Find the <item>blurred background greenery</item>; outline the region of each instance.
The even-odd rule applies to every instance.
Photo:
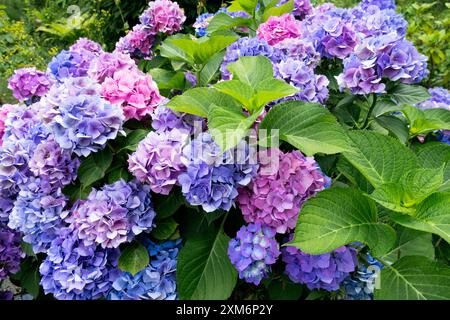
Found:
[[[147,5],[148,0],[0,0],[0,104],[12,101],[10,93],[6,86],[7,80],[15,69],[28,66],[35,66],[43,71],[51,57],[61,50],[67,48],[79,37],[87,37],[102,44],[106,50],[113,50],[116,41],[128,31],[137,21],[139,15]],[[450,4],[443,0],[397,0],[398,10],[404,14],[409,23],[408,38],[415,43],[419,50],[430,58],[429,62],[431,73],[426,85],[449,87],[449,60],[450,52],[448,27],[450,22]],[[191,25],[198,14],[206,11],[214,12],[227,1],[193,0],[176,0],[183,7],[188,18],[186,25]],[[356,4],[358,0],[329,0],[338,6],[343,7],[350,7]],[[327,2],[323,0],[312,0],[315,4]]]

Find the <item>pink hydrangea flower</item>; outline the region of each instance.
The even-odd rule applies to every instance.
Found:
[[[8,83],[8,88],[13,91],[13,96],[20,101],[24,101],[33,97],[41,97],[47,93],[52,83],[49,78],[45,73],[34,68],[23,68],[15,70],[13,75],[9,78]]]
[[[140,22],[144,25],[148,26],[152,31],[154,33],[163,33],[172,34],[176,32],[181,30],[183,24],[186,19],[183,9],[181,9],[177,3],[167,0],[155,0],[157,1],[150,2],[148,10],[147,8],[140,17]]]
[[[137,68],[135,61],[127,54],[116,52],[111,53],[107,52],[102,52],[99,56],[91,65],[88,71],[88,75],[94,78],[101,83],[108,77],[112,77],[116,71],[123,70],[129,71]]]
[[[298,38],[301,34],[301,25],[300,21],[297,21],[293,15],[288,13],[281,16],[272,16],[264,23],[260,25],[257,31],[258,38],[266,40],[270,45],[274,45],[286,39],[291,38]]]
[[[135,68],[131,70],[120,70],[114,73],[113,77],[107,77],[102,85],[102,96],[111,103],[121,105],[125,116],[126,120],[133,119],[141,120],[147,115],[152,112],[163,99],[159,92],[158,88],[151,76],[143,73],[139,70]]]
[[[249,223],[261,223],[276,229],[277,233],[285,233],[296,226],[297,217],[302,204],[310,197],[329,185],[330,180],[321,171],[313,157],[306,157],[298,151],[284,153],[278,149],[269,149],[268,153],[264,151],[259,152],[258,156],[260,163],[260,167],[258,173],[249,186],[240,189],[238,200],[241,209],[245,220]]]
[[[19,106],[17,105],[5,104],[0,107],[0,147],[3,143],[3,141],[2,139],[6,128],[5,123],[8,113],[17,107]]]

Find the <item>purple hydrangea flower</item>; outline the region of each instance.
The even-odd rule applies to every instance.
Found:
[[[43,142],[37,146],[32,157],[28,165],[30,170],[35,176],[48,181],[52,186],[59,187],[66,186],[76,179],[77,175],[77,171],[80,164],[79,160],[72,157],[70,153],[66,150],[62,150],[59,145],[54,140],[49,140]]]
[[[234,201],[238,194],[238,188],[248,185],[256,174],[258,166],[253,160],[254,151],[244,140],[239,144],[236,149],[222,153],[219,146],[215,143],[209,133],[202,133],[183,149],[186,171],[178,177],[178,181],[182,187],[182,193],[191,205],[201,205],[206,212],[211,212],[220,209],[228,211],[234,205]]]
[[[153,44],[155,40],[155,35],[150,28],[144,25],[139,24],[134,26],[132,30],[119,40],[116,44],[115,52],[131,55],[130,56],[135,59],[150,59],[152,55],[152,50]]]
[[[319,289],[323,289],[329,291],[334,291],[339,289],[340,285],[348,275],[356,269],[357,263],[356,256],[358,252],[353,248],[349,246],[343,246],[328,253],[317,255],[311,255],[303,252],[295,247],[287,246],[282,248],[282,259],[286,264],[286,273],[293,282],[298,283],[306,284],[310,290]]]
[[[311,0],[294,0],[294,9],[292,12],[294,15],[300,19],[302,19],[306,16],[312,14],[313,11],[313,7],[310,1]],[[280,6],[288,2],[290,0],[280,0],[276,6]]]
[[[260,152],[258,157],[260,164],[258,174],[249,185],[245,188],[240,189],[238,200],[239,205],[245,220],[250,223],[260,223],[272,227],[279,233],[285,233],[289,230],[295,228],[299,211],[303,203],[318,192],[329,186],[331,180],[323,174],[313,157],[306,157],[298,151],[294,151],[289,153],[284,153],[278,149],[271,148],[268,152],[264,151]]]
[[[40,97],[46,94],[52,84],[51,80],[48,77],[45,73],[35,69],[36,68],[22,68],[15,70],[13,75],[9,78],[8,83],[8,88],[13,91],[13,96],[20,101],[24,101],[30,99],[34,97]]]
[[[168,195],[175,184],[180,173],[184,171],[185,167],[182,160],[182,149],[188,138],[188,133],[184,131],[176,129],[170,131],[150,132],[145,139],[140,142],[135,152],[130,156],[128,161],[129,165],[129,170],[139,181],[149,184],[153,192]]]
[[[149,241],[148,247],[150,258],[150,262],[147,267],[133,276],[130,273],[124,272],[113,282],[113,288],[108,297],[111,300],[173,300],[177,299],[176,284],[176,268],[178,252],[181,246],[181,239],[174,241],[167,241],[159,244]]]
[[[0,223],[0,280],[2,280],[9,276],[9,275],[17,273],[20,269],[20,263],[21,259],[25,257],[21,247],[21,237],[20,233],[10,229],[6,226]]]
[[[0,301],[3,300],[14,300],[14,296],[12,292],[10,291],[0,291]]]
[[[118,133],[122,131],[122,124],[124,120],[123,112],[119,106],[109,104],[98,96],[81,95],[74,97],[70,97],[64,101],[57,111],[50,126],[54,134],[55,141],[64,149],[73,152],[79,156],[87,156],[92,152],[96,152],[104,148],[108,140],[115,139]]]
[[[187,132],[190,134],[203,131],[206,127],[205,119],[201,117],[190,114],[177,112],[161,104],[154,111],[151,115],[152,119],[152,126],[154,130],[158,132],[169,131],[176,129]]]
[[[1,106],[0,107],[0,147],[2,146],[3,142],[3,137],[6,127],[5,122],[8,115],[8,114],[16,108],[19,107],[19,108],[22,107],[18,105],[4,104]]]
[[[41,275],[41,279],[40,283],[43,289],[46,294],[52,294],[57,300],[92,300],[106,297],[109,292],[112,288],[112,284],[121,272],[116,266],[120,251],[116,249],[103,249],[99,246],[91,245],[86,245],[83,241],[78,239],[77,234],[73,232],[70,228],[63,228],[61,232],[60,236],[52,241],[51,245],[47,252],[47,256],[40,266],[39,270]]]
[[[324,103],[328,96],[328,89],[327,87],[329,83],[328,79],[322,75],[315,75],[312,69],[306,65],[303,61],[290,58],[280,62],[276,67],[281,78],[292,85],[298,88],[300,91],[294,95],[282,100],[301,100],[309,102],[315,102]]]
[[[421,109],[430,109],[439,108],[443,109],[450,110],[450,92],[446,89],[438,87],[434,88],[430,88],[428,91],[432,97],[427,100],[419,104],[418,107]]]
[[[9,220],[9,216],[14,206],[14,202],[15,202],[17,196],[18,190],[15,190],[15,188],[9,188],[4,190],[0,190],[0,224],[3,224],[1,223],[7,224]]]
[[[32,178],[28,183],[22,186],[15,202],[14,207],[9,217],[8,227],[21,231],[24,235],[23,240],[31,244],[35,253],[44,252],[47,250],[52,240],[54,240],[63,224],[63,218],[67,215],[67,211],[64,211],[67,199],[62,193],[60,189],[51,189],[44,179],[36,178]]]
[[[257,223],[241,227],[236,236],[229,242],[228,251],[228,255],[232,263],[238,271],[240,279],[244,279],[246,282],[258,285],[262,279],[267,277],[271,270],[271,265],[275,263],[280,254],[279,245],[275,239],[276,231],[269,227]]]
[[[393,10],[382,10],[377,6],[370,6],[366,8],[362,8],[360,5],[351,10],[354,17],[352,22],[356,30],[367,36],[377,36],[394,32],[396,33],[398,38],[405,38],[408,24],[402,15],[397,13]]]
[[[237,61],[240,57],[245,56],[257,56],[261,55],[266,57],[270,59],[273,63],[277,63],[282,60],[283,54],[280,50],[271,46],[264,40],[260,40],[256,38],[251,38],[245,37],[241,38],[227,47],[226,53],[222,64],[220,68],[222,75],[222,79],[227,80],[231,79],[231,74],[227,68],[227,66],[229,63]]]
[[[101,84],[106,78],[113,78],[114,74],[116,71],[137,69],[135,61],[127,54],[116,52],[111,53],[107,52],[102,52],[97,59],[94,60],[88,72],[89,75],[94,78]]]
[[[90,65],[92,61],[91,57],[84,55],[81,53],[76,51],[72,51],[62,50],[59,54],[52,59],[48,66],[48,72],[52,75],[61,83],[64,79],[70,77],[79,77],[86,76]]]
[[[186,17],[184,14],[184,10],[180,8],[178,4],[174,2],[167,0],[157,0],[149,3],[149,7],[143,12],[139,18],[140,22],[144,25],[151,29],[154,34],[163,33],[172,34],[181,30]]]
[[[93,189],[86,200],[78,201],[74,206],[71,213],[67,218],[67,222],[76,230],[79,239],[84,241],[85,245],[101,245],[102,248],[116,248],[122,243],[129,242],[137,235],[145,231],[151,231],[155,214],[151,203],[150,188],[137,182],[126,183],[123,179],[112,184],[104,186],[101,190],[97,190]]]
[[[87,52],[94,55],[98,55],[103,52],[101,45],[89,39],[85,38],[80,38],[68,49],[71,51],[79,52],[83,53]]]
[[[371,6],[378,6],[381,10],[388,9],[396,10],[396,7],[395,0],[362,0],[359,5],[360,6],[365,9]]]
[[[210,22],[215,15],[216,14],[210,13],[203,13],[197,17],[195,22],[193,25],[194,29],[195,27],[195,32],[198,37],[202,37],[206,35],[207,35],[207,29],[209,25]]]
[[[321,59],[320,55],[316,50],[312,43],[304,39],[294,38],[288,38],[274,46],[281,51],[283,55],[282,59],[285,60],[289,59],[293,59],[301,61],[306,65],[312,69],[313,69],[319,64]]]

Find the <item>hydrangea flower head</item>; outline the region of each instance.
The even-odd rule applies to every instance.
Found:
[[[241,209],[245,220],[250,223],[259,223],[264,224],[273,228],[279,233],[285,233],[289,230],[293,229],[296,225],[298,213],[302,205],[307,199],[328,186],[331,180],[322,173],[318,165],[312,157],[306,157],[298,151],[284,153],[278,149],[272,148],[267,151],[260,151],[258,157],[260,164],[258,174],[248,186],[248,187],[240,189],[238,200],[239,205]]]
[[[159,132],[164,131],[170,131],[176,129],[190,133],[188,134],[193,134],[196,132],[201,132],[206,126],[205,119],[201,117],[190,114],[177,112],[172,110],[164,105],[165,104],[160,104],[154,111],[151,115],[152,119],[152,126],[154,130]]]
[[[14,71],[14,74],[9,78],[8,83],[8,88],[13,91],[13,96],[20,101],[28,100],[34,97],[40,97],[46,94],[52,84],[51,80],[48,77],[45,73],[35,69],[36,68],[22,68]]]
[[[269,45],[274,45],[288,38],[295,38],[300,37],[301,33],[301,26],[300,22],[295,19],[293,15],[289,14],[285,14],[281,16],[272,16],[264,23],[260,25],[257,31],[258,38],[266,40]]]
[[[51,242],[57,235],[60,229],[63,225],[63,219],[67,215],[67,211],[64,211],[67,200],[65,196],[62,194],[60,189],[51,189],[45,180],[38,178],[33,178],[26,184],[21,186],[20,191],[14,204],[14,207],[9,217],[8,227],[21,231],[24,235],[23,240],[31,244],[35,253],[44,252],[47,250]]]
[[[176,283],[176,268],[178,252],[181,246],[181,239],[174,241],[167,241],[159,244],[149,241],[148,247],[150,258],[150,262],[147,267],[133,276],[130,273],[124,272],[113,282],[113,289],[107,298],[114,300],[174,300],[177,298]]]
[[[151,58],[152,54],[152,47],[154,43],[155,39],[155,35],[150,28],[141,24],[139,24],[134,26],[130,32],[129,32],[116,43],[116,47],[114,52],[118,52],[124,54],[129,54],[132,58],[136,59],[140,59],[142,58],[147,59]]]
[[[107,78],[113,78],[115,72],[124,70],[125,71],[131,71],[137,69],[135,61],[127,54],[122,53],[117,51],[112,53],[106,52],[102,52],[97,59],[94,60],[88,72],[89,75],[94,78],[101,84]]]
[[[130,70],[122,70],[115,72],[112,78],[108,77],[105,80],[102,85],[102,93],[105,99],[111,103],[121,105],[125,116],[126,120],[133,119],[141,120],[147,115],[151,113],[162,100],[162,99],[157,86],[150,75],[147,75],[134,68]]]
[[[172,34],[181,30],[183,24],[186,19],[183,9],[181,9],[177,3],[167,0],[157,0],[149,3],[149,8],[145,10],[139,18],[141,23],[146,26],[149,27],[154,34],[163,33]]]
[[[348,275],[356,269],[357,263],[356,255],[357,253],[355,249],[349,246],[345,246],[338,248],[331,252],[318,255],[311,255],[303,252],[295,247],[287,246],[282,248],[282,259],[286,264],[285,272],[293,282],[298,283],[306,284],[310,290],[319,289],[323,289],[329,291],[334,291],[339,289],[340,285]]]
[[[312,69],[314,69],[320,62],[321,57],[311,42],[307,41],[306,39],[292,38],[288,38],[279,43],[274,47],[282,52],[282,60],[292,59],[302,61],[306,65]]]
[[[193,25],[194,29],[195,27],[195,32],[198,37],[202,37],[208,34],[206,30],[208,27],[210,22],[215,15],[216,14],[210,13],[203,13],[197,17],[195,22]]]
[[[4,224],[0,224],[0,280],[3,280],[10,275],[17,273],[20,269],[20,263],[21,259],[25,257],[25,255],[21,247],[21,237],[20,233],[10,229],[6,226]]]
[[[86,52],[90,53],[94,55],[98,55],[103,52],[101,45],[89,39],[85,38],[80,38],[71,46],[70,46],[69,50],[72,51],[84,53]]]
[[[443,109],[450,110],[450,92],[446,89],[439,87],[435,87],[437,88],[433,88],[427,89],[431,96],[432,97],[427,100],[419,104],[418,107],[422,109],[430,109],[439,108]]]
[[[249,184],[251,180],[256,174],[258,166],[252,159],[253,151],[245,141],[241,141],[236,149],[222,153],[219,146],[215,143],[209,133],[202,133],[189,144],[184,147],[183,151],[186,168],[186,172],[179,175],[178,180],[182,188],[182,193],[191,205],[201,205],[206,212],[211,212],[220,209],[228,211],[234,205],[234,201],[238,194],[238,189]]]
[[[362,0],[359,5],[363,8],[367,8],[370,6],[377,6],[382,10],[389,9],[396,10],[396,7],[395,0]]]
[[[129,242],[137,235],[145,231],[150,231],[153,226],[153,219],[155,215],[152,205],[150,195],[150,190],[147,186],[134,182],[126,183],[123,179],[112,184],[104,186],[101,190],[92,190],[87,199],[79,201],[75,204],[71,214],[66,220],[76,231],[79,239],[84,241],[85,245],[99,245],[103,248],[116,248],[122,243]]]
[[[17,105],[5,104],[0,107],[0,147],[3,143],[3,138],[2,140],[5,130],[5,123],[8,113],[15,109],[16,107],[20,107]]]
[[[122,131],[122,126],[124,119],[123,113],[119,106],[110,104],[98,96],[81,95],[67,98],[59,108],[50,125],[56,141],[62,149],[71,151],[80,156],[87,156],[92,152],[96,152],[104,148],[108,140],[115,139],[118,133]]]
[[[77,236],[70,228],[63,228],[59,236],[53,240],[44,261],[40,265],[39,270],[41,277],[40,283],[43,289],[46,294],[52,294],[57,300],[92,300],[106,297],[108,293],[112,288],[112,284],[121,272],[117,267],[117,261],[119,257],[119,251],[116,249],[104,249],[99,246],[91,245],[87,245],[81,240]]]
[[[267,276],[271,270],[271,265],[275,263],[280,254],[279,245],[275,239],[276,231],[269,227],[257,223],[241,227],[236,236],[229,242],[228,251],[228,255],[232,263],[239,273],[239,277],[247,282],[257,285]]]
[[[313,13],[313,7],[310,1],[311,0],[294,0],[294,9],[292,12],[295,16],[301,19],[305,18],[304,17]],[[290,0],[282,0],[278,2],[277,6],[279,6],[284,4],[288,2]]]
[[[90,57],[84,55],[76,51],[72,51],[62,50],[59,54],[52,59],[48,66],[49,72],[52,75],[60,82],[64,79],[70,77],[79,77],[86,76],[90,65],[92,61]]]
[[[140,142],[135,152],[130,156],[128,161],[129,165],[129,171],[140,181],[144,183],[148,183],[153,192],[168,195],[177,182],[177,178],[185,169],[182,159],[182,149],[188,138],[188,133],[182,130],[174,129],[170,131],[154,132],[150,132],[145,139]]]
[[[18,191],[16,188],[9,188],[4,190],[0,190],[0,224],[7,224],[9,220],[9,216],[11,212],[14,207],[14,203],[16,199]]]

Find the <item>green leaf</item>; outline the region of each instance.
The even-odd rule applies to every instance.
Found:
[[[450,268],[443,264],[433,261],[421,256],[408,256],[402,258],[393,265],[388,265],[380,272],[380,288],[375,290],[375,300],[446,300],[450,299]]]
[[[214,78],[223,60],[223,59],[225,52],[219,52],[212,56],[210,60],[205,64],[200,73],[200,81],[199,86],[205,86],[209,84]]]
[[[237,272],[231,263],[227,255],[228,242],[231,240],[220,228],[218,231],[212,231],[205,234],[200,234],[193,238],[188,239],[184,247],[180,250],[177,263],[177,281],[179,296],[180,300],[223,300],[229,298],[235,286],[237,279]]]
[[[411,104],[411,105],[420,103],[430,98],[431,97],[426,88],[420,86],[414,85],[399,84],[392,89],[389,93],[389,96],[398,104]]]
[[[238,101],[244,106],[249,107],[251,103],[251,99],[256,94],[251,86],[238,80],[228,80],[230,81],[225,81],[217,83],[213,87],[219,91],[226,94],[231,96]]]
[[[419,145],[415,150],[419,163],[422,167],[429,168],[435,168],[444,167],[444,184],[440,190],[443,191],[450,191],[450,145],[444,143],[436,142],[430,142],[428,143]]]
[[[228,11],[232,12],[239,11],[244,11],[252,15],[255,10],[258,3],[258,0],[233,0],[228,8]]]
[[[294,7],[294,0],[290,0],[282,5],[275,7],[271,7],[266,9],[263,14],[263,18],[262,21],[265,22],[269,17],[274,16],[280,16],[286,13],[289,13],[293,11]]]
[[[351,164],[358,169],[365,178],[376,188],[384,184],[399,181],[403,173],[417,168],[417,160],[413,152],[408,148],[404,146],[396,139],[378,133],[365,131],[350,131],[348,135],[352,143],[352,150],[343,153],[344,155]]]
[[[176,89],[181,90],[185,88],[186,84],[185,76],[183,72],[170,71],[168,70],[157,68],[153,68],[149,72],[153,79],[157,84],[160,90],[170,89],[168,90]]]
[[[172,190],[168,196],[156,195],[152,197],[154,207],[156,214],[156,220],[160,220],[165,219],[175,214],[178,209],[182,206],[184,202],[184,198],[179,190]]]
[[[402,227],[399,226],[397,233],[397,240],[394,248],[387,253],[381,258],[391,264],[405,256],[411,256],[413,255],[426,257],[434,261],[435,255],[435,249],[432,242],[432,234]]]
[[[225,151],[236,146],[247,134],[249,129],[253,124],[259,115],[258,111],[247,118],[242,112],[238,112],[225,108],[217,106],[212,106],[208,115],[208,128],[214,140],[220,147],[222,151]]]
[[[373,192],[374,188],[362,174],[344,157],[340,155],[337,164],[337,168],[354,186],[367,193]]]
[[[257,93],[253,99],[255,100],[254,107],[249,110],[252,111],[266,105],[267,104],[272,101],[292,95],[298,92],[298,89],[286,83],[285,81],[277,79],[266,79],[258,84],[255,88]]]
[[[412,136],[415,136],[437,130],[445,130],[450,129],[450,111],[443,109],[430,109],[422,110],[416,107],[410,106],[403,106],[405,107],[401,110],[404,114],[410,124],[410,132]]]
[[[279,138],[289,143],[309,156],[319,152],[327,154],[339,153],[348,149],[348,144],[346,136],[342,127],[338,124],[336,119],[329,111],[319,104],[308,103],[300,101],[287,101],[272,107],[260,125],[260,129],[279,130]]]
[[[285,276],[278,279],[271,280],[267,287],[268,296],[270,300],[298,300],[301,295],[303,290],[303,286],[299,284],[294,283]]]
[[[82,184],[83,188],[89,186],[95,182],[103,178],[107,170],[111,164],[113,156],[111,152],[108,148],[98,152],[93,153],[83,160],[78,170],[78,177]]]
[[[393,247],[396,237],[395,231],[389,226],[378,221],[377,214],[377,209],[374,201],[366,197],[359,191],[355,189],[345,188],[332,188],[318,193],[315,198],[310,198],[303,206],[299,215],[294,240],[288,244],[293,245],[310,254],[320,254],[325,253],[352,242],[362,242],[370,246],[373,256],[379,256],[384,254]]]
[[[450,244],[450,192],[439,192],[431,195],[417,206],[416,212],[412,216],[394,212],[392,212],[390,216],[392,220],[401,225],[408,228],[433,233],[438,235]]]
[[[212,88],[194,88],[189,90],[188,90],[181,95],[176,96],[167,103],[167,107],[168,107],[175,111],[184,112],[196,115],[203,117],[207,117],[209,112],[210,106],[213,105],[221,106],[232,110],[241,111],[241,106],[230,96],[220,92]]]
[[[386,116],[380,116],[376,118],[376,122],[389,132],[391,136],[395,137],[399,140],[405,145],[409,138],[409,130],[406,122],[396,116],[392,115],[388,115]]]
[[[243,26],[249,26],[251,22],[251,19],[247,18],[237,17],[232,17],[229,15],[225,13],[219,13],[215,15],[214,16],[207,27],[207,31],[210,35],[211,34],[217,31],[229,29],[234,27]]]
[[[173,218],[169,218],[167,219],[161,220],[157,222],[155,229],[154,228],[151,234],[151,235],[158,240],[162,240],[161,241],[169,239],[175,232],[178,226],[178,224]]]
[[[398,111],[402,109],[402,106],[395,103],[392,99],[388,98],[383,98],[378,100],[377,100],[376,104],[373,110],[372,114],[374,117],[378,117],[384,114],[393,112]]]
[[[131,177],[130,173],[129,173],[127,168],[123,167],[121,167],[111,171],[108,175],[107,180],[109,184],[111,184],[117,181],[122,179],[125,181],[129,181]]]
[[[272,62],[267,57],[261,56],[245,56],[241,57],[235,62],[228,64],[227,68],[233,74],[233,79],[238,80],[254,88],[256,88],[259,84],[265,80],[274,78]]]
[[[160,49],[160,53],[162,57],[165,57],[173,61],[179,61],[193,63],[193,59],[186,54],[183,49],[182,49],[172,42],[175,39],[190,39],[188,35],[177,35],[169,37],[161,44]]]
[[[139,271],[143,270],[149,263],[149,255],[146,248],[140,243],[135,241],[127,246],[123,251],[118,261],[118,266],[122,271],[129,272],[132,276],[136,275]]]
[[[36,299],[39,295],[40,287],[39,285],[40,281],[39,265],[34,258],[27,258],[21,262],[20,267],[20,271],[10,277],[19,281],[20,281],[20,285],[30,294]]]

